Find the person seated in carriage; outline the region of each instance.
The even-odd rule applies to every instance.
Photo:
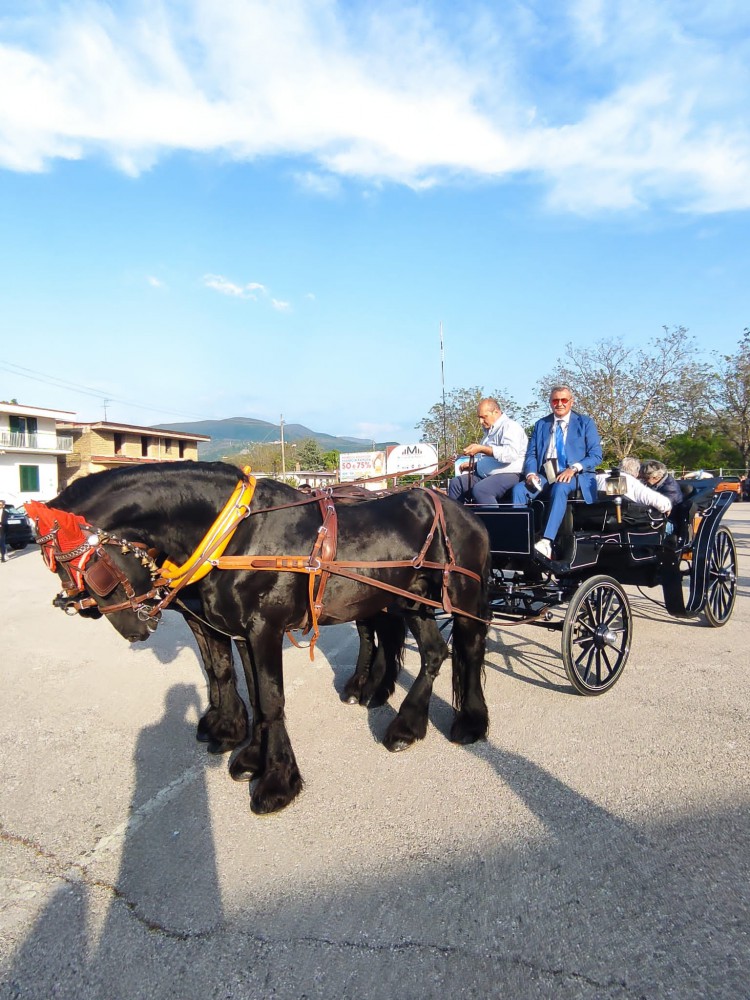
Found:
[[[478,504],[487,505],[497,505],[520,480],[527,443],[527,436],[521,425],[503,413],[498,401],[492,396],[479,400],[477,415],[485,433],[480,444],[469,444],[463,451],[463,455],[476,460],[473,472],[468,471],[469,463],[464,463],[459,474],[450,481],[448,488],[448,497],[464,504],[470,500]]]
[[[625,481],[625,489],[622,495],[640,505],[654,508],[667,517],[674,506],[682,501],[682,492],[676,480],[669,474],[665,465],[659,461],[650,459],[642,463],[635,457],[629,456],[621,460],[619,467],[620,474]],[[599,473],[596,478],[599,492],[607,492],[607,481],[611,476],[607,473]]]
[[[513,487],[513,503],[517,506],[526,506],[531,498],[549,498],[550,504],[542,538],[534,545],[538,554],[547,559],[552,559],[552,547],[566,513],[568,498],[579,488],[583,499],[587,504],[597,501],[597,484],[595,471],[602,461],[602,447],[598,431],[592,418],[572,410],[574,400],[571,388],[565,385],[553,386],[550,395],[551,413],[535,423],[529,442],[522,471],[525,480]]]

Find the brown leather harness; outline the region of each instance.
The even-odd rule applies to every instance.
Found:
[[[186,585],[212,569],[303,573],[308,575],[308,611],[303,633],[311,633],[310,646],[311,659],[319,633],[319,619],[323,615],[325,590],[332,575],[344,577],[430,607],[484,621],[452,604],[448,590],[451,574],[458,573],[482,584],[481,575],[457,564],[447,529],[442,495],[431,489],[414,486],[429,498],[434,512],[431,526],[417,556],[404,560],[337,560],[338,522],[336,502],[350,504],[374,496],[363,488],[342,486],[313,492],[301,500],[276,506],[249,510],[249,503],[236,502],[237,514],[232,522],[226,520],[226,507],[205,537],[210,537],[216,524],[223,518],[221,531],[213,536],[204,551],[196,549],[184,566],[190,565],[190,571],[168,575],[154,562],[155,552],[141,543],[131,542],[96,529],[74,549],[63,552],[55,545],[55,529],[38,539],[48,566],[54,570],[56,563],[63,563],[73,584],[65,590],[65,599],[57,601],[70,615],[95,606],[104,615],[131,609],[152,631],[156,628],[162,612]],[[309,555],[276,556],[254,555],[223,555],[223,550],[240,521],[245,517],[311,503],[318,503],[322,522]],[[399,568],[440,570],[442,575],[441,601],[428,598],[367,575],[362,571]],[[128,577],[107,554],[106,546],[118,545],[122,552],[134,555],[151,571],[152,588],[139,596]],[[106,597],[119,583],[124,587],[127,600],[113,605],[103,605],[91,597],[75,600],[88,587],[100,598]],[[436,533],[440,533],[449,557],[445,563],[426,559]]]

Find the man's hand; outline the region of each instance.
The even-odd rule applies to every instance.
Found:
[[[486,446],[478,444],[469,444],[463,449],[463,453],[469,456],[475,456],[479,454],[491,454],[491,450]]]
[[[560,471],[557,476],[556,481],[565,483],[569,483],[573,478],[576,474],[576,470],[569,467]]]

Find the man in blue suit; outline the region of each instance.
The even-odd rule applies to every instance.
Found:
[[[531,497],[549,497],[551,501],[542,539],[534,545],[538,553],[548,559],[552,559],[552,546],[565,514],[568,497],[576,490],[576,475],[583,497],[588,504],[597,500],[597,486],[595,470],[602,461],[602,448],[598,432],[592,419],[572,410],[573,394],[569,386],[555,386],[549,395],[552,413],[536,422],[532,431],[526,454],[522,474],[525,479],[513,488],[513,503],[517,506],[525,506]]]

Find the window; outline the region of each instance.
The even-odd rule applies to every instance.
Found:
[[[172,438],[166,438],[164,442],[165,452],[169,456],[172,452]]]
[[[19,465],[20,490],[23,492],[39,492],[40,487],[39,470],[38,466]]]
[[[181,440],[180,442],[179,440],[179,458],[183,460],[185,453],[185,442]]]
[[[123,455],[123,433],[114,432],[114,453],[117,455]]]
[[[149,437],[144,435],[145,436],[141,436],[141,457],[148,457],[149,441]]]
[[[15,415],[9,415],[10,430],[12,433],[29,434],[36,434],[38,429],[36,417],[27,417]]]

